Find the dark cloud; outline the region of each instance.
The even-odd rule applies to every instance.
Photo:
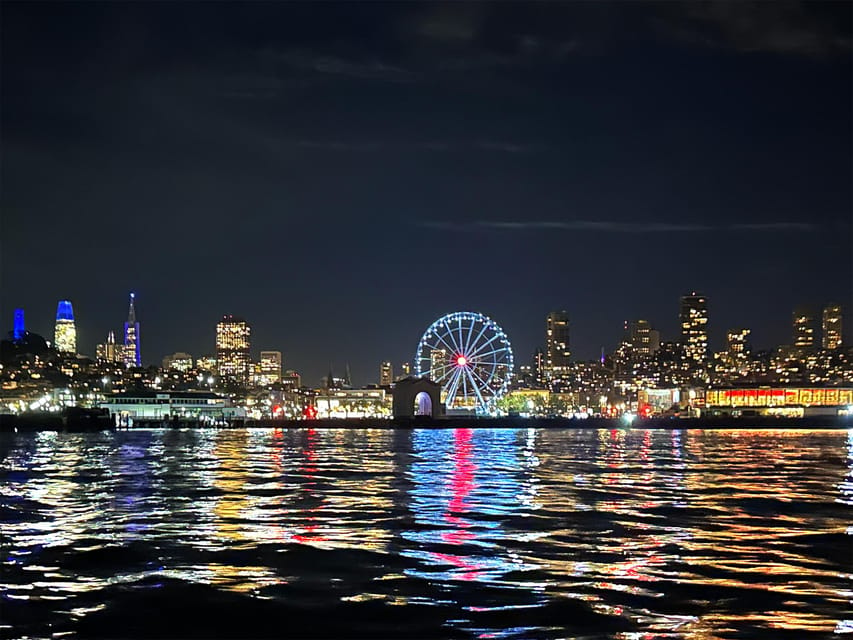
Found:
[[[791,0],[776,0],[772,2],[739,2],[716,0],[701,0],[687,3],[669,5],[653,22],[664,35],[672,37],[685,44],[705,46],[747,52],[760,52],[818,57],[850,54],[852,46],[851,33],[851,2],[822,3]]]
[[[714,231],[797,231],[806,232],[815,230],[815,226],[807,223],[780,222],[758,223],[741,223],[726,225],[713,225],[689,223],[628,222],[572,220],[570,221],[480,221],[468,223],[461,223],[441,221],[428,221],[418,222],[419,226],[437,230],[464,231],[494,230],[501,231],[565,231],[644,234],[651,233],[690,233]]]

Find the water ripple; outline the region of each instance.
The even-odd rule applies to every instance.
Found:
[[[109,433],[0,435],[0,636],[109,637],[280,637],[282,620],[297,637],[648,638],[822,637],[852,632],[853,431],[447,430],[307,430],[131,431]]]

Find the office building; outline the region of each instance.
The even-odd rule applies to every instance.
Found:
[[[793,346],[801,351],[809,351],[815,348],[816,332],[816,319],[813,310],[807,307],[798,307],[793,313],[792,317],[793,339]]]
[[[261,351],[259,361],[255,364],[253,385],[260,387],[267,387],[281,382],[282,376],[282,355],[280,351]]]
[[[249,381],[250,363],[250,344],[251,328],[245,320],[231,315],[226,315],[216,326],[216,354],[218,375],[222,378],[231,379],[243,385],[247,385]]]
[[[652,329],[648,320],[637,320],[629,323],[629,338],[633,356],[640,358],[654,354],[660,347],[660,332]]]
[[[124,341],[122,357],[122,361],[126,367],[141,367],[140,325],[136,318],[135,309],[135,294],[130,292],[130,298],[128,318],[124,325]]]
[[[168,370],[172,369],[183,372],[187,372],[193,368],[193,359],[191,355],[184,352],[178,352],[164,357],[162,361],[162,368]]]
[[[118,350],[116,344],[114,331],[109,331],[106,342],[98,344],[96,347],[96,357],[97,361],[114,363],[120,360]]]
[[[393,381],[393,367],[391,361],[381,362],[380,369],[380,373],[379,386],[390,386]]]
[[[746,328],[732,328],[727,333],[727,354],[731,362],[737,362],[745,360],[751,351],[749,341],[750,329]]]
[[[76,328],[72,305],[70,301],[66,300],[61,300],[58,304],[55,322],[54,347],[60,352],[66,354],[76,354]]]
[[[545,379],[550,380],[569,373],[570,360],[569,318],[566,311],[556,311],[549,313],[546,317]]]
[[[708,320],[707,301],[706,297],[693,292],[681,297],[679,317],[681,332],[681,341],[687,359],[699,363],[706,361],[708,351],[708,331],[707,324]]]
[[[196,367],[199,371],[203,371],[211,373],[217,372],[217,360],[215,356],[207,355],[199,357],[196,361]]]
[[[841,306],[837,304],[830,304],[823,309],[822,322],[822,348],[828,350],[834,350],[842,347],[842,313]]]
[[[299,373],[293,370],[287,370],[282,377],[281,383],[284,390],[294,391],[301,388],[301,377]]]
[[[447,375],[447,371],[449,363],[447,353],[445,349],[433,349],[430,354],[430,379],[437,382],[443,382],[443,378]]]

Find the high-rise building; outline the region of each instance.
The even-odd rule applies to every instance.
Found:
[[[636,357],[644,357],[655,353],[660,347],[660,333],[652,328],[647,320],[637,320],[630,323],[629,328],[629,337],[632,353]]]
[[[836,304],[830,304],[823,308],[822,323],[822,348],[828,350],[835,350],[842,346],[842,310],[840,305]]]
[[[569,372],[570,358],[569,319],[566,311],[553,311],[546,316],[545,378],[551,380]]]
[[[386,361],[381,363],[380,368],[380,377],[379,382],[380,386],[390,386],[393,381],[393,366],[390,361]]]
[[[226,315],[216,326],[216,350],[218,373],[220,377],[233,379],[243,385],[247,385],[249,381],[250,361],[250,344],[251,328],[245,320],[231,315]]]
[[[108,362],[112,363],[120,360],[119,356],[119,352],[116,345],[115,335],[114,331],[108,331],[107,342],[98,344],[96,347],[96,359],[103,362]]]
[[[122,357],[122,361],[126,367],[141,367],[140,325],[136,318],[135,309],[135,294],[130,292],[130,298],[128,318],[124,325],[124,339]]]
[[[534,381],[539,384],[544,384],[545,356],[543,351],[537,347],[534,352],[532,360],[531,371],[531,375]]]
[[[430,379],[434,381],[440,381],[447,374],[447,368],[449,363],[446,349],[433,349],[430,354]]]
[[[681,340],[687,358],[696,362],[705,362],[708,352],[708,331],[707,327],[708,317],[706,297],[693,292],[681,297],[679,318],[681,330]]]
[[[254,385],[261,387],[266,387],[271,385],[280,383],[282,376],[282,355],[280,351],[261,351],[259,361],[255,364],[254,371]]]
[[[792,315],[793,341],[793,346],[802,351],[807,351],[811,350],[815,347],[816,333],[816,320],[815,315],[812,309],[803,306],[795,309]]]
[[[732,328],[727,333],[727,353],[730,360],[734,362],[745,360],[749,354],[751,350],[749,342],[750,329],[746,328]]]
[[[193,359],[190,354],[183,352],[177,352],[173,354],[165,356],[162,361],[162,368],[166,370],[172,369],[183,372],[187,372],[193,368]]]
[[[24,318],[24,310],[19,308],[20,309],[15,309],[14,315],[13,334],[13,341],[17,342],[23,339],[26,333]]]
[[[54,343],[57,350],[63,353],[70,354],[76,354],[76,327],[74,319],[73,310],[71,302],[67,300],[61,300],[58,304],[55,323]]]

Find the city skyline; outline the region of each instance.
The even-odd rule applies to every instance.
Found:
[[[719,345],[706,330],[709,323],[707,296],[693,291],[678,297],[679,328],[671,334],[663,334],[654,320],[634,317],[624,320],[621,330],[614,327],[609,343],[601,346],[601,356],[618,353],[627,340],[639,355],[649,356],[666,343],[679,343],[687,348],[691,360],[710,361],[716,352],[743,353],[747,344],[750,351],[773,350],[786,346],[808,349],[833,349],[853,342],[847,335],[851,324],[843,322],[845,307],[830,300],[818,306],[798,306],[789,314],[788,341],[774,344],[756,343],[749,327],[729,327]],[[171,353],[149,355],[141,366],[157,366],[173,357],[189,357],[193,361],[211,357],[218,360],[217,371],[219,376],[233,377],[244,383],[267,367],[264,375],[271,373],[264,357],[277,354],[278,377],[284,368],[297,371],[309,381],[315,369],[324,371],[316,380],[325,380],[330,367],[350,371],[352,363],[345,355],[324,365],[318,361],[293,364],[289,359],[286,367],[282,366],[285,352],[254,342],[252,323],[243,317],[226,314],[214,325],[213,347],[196,351],[179,350]],[[545,314],[545,327],[538,344],[528,354],[515,352],[517,366],[527,367],[540,356],[543,379],[557,378],[569,362],[592,362],[600,359],[561,356],[559,366],[548,365],[549,341],[554,340],[554,351],[567,354],[574,349],[571,314],[562,309]],[[98,343],[90,352],[80,347],[75,350],[79,354],[104,360],[122,362],[127,366],[141,358],[139,340],[116,345],[114,331],[109,330],[106,343]],[[356,376],[360,385],[381,382],[382,373],[372,380],[371,368],[400,367],[412,360],[409,356],[403,355],[395,360],[381,359],[356,363]],[[76,324],[73,319],[72,300],[59,300],[56,322],[71,320],[76,347]],[[131,293],[128,320],[124,326],[125,334],[140,335],[140,322],[136,321],[135,308],[136,293]],[[7,332],[10,338],[23,330],[25,309],[15,308],[13,327]],[[296,335],[293,339],[297,344],[301,339]],[[222,353],[228,356],[223,363]],[[807,339],[801,339],[805,331]]]
[[[79,348],[89,352],[113,329],[119,341],[126,291],[138,292],[143,359],[152,364],[171,352],[211,353],[215,319],[232,312],[251,321],[253,344],[278,351],[310,380],[324,376],[329,362],[350,363],[357,379],[375,379],[378,361],[406,359],[430,321],[461,308],[486,313],[509,333],[521,363],[542,343],[541,317],[564,308],[572,319],[572,357],[588,361],[615,347],[623,322],[645,318],[669,340],[678,335],[677,297],[694,290],[708,297],[710,342],[719,350],[730,327],[748,327],[757,346],[788,343],[793,308],[837,302],[850,310],[853,285],[849,248],[853,239],[851,7],[849,3],[708,3],[645,4],[379,3],[349,4],[2,4],[0,211],[3,215],[0,316],[8,327],[14,308],[24,308],[33,330],[50,337],[53,304],[66,297],[74,302]]]

